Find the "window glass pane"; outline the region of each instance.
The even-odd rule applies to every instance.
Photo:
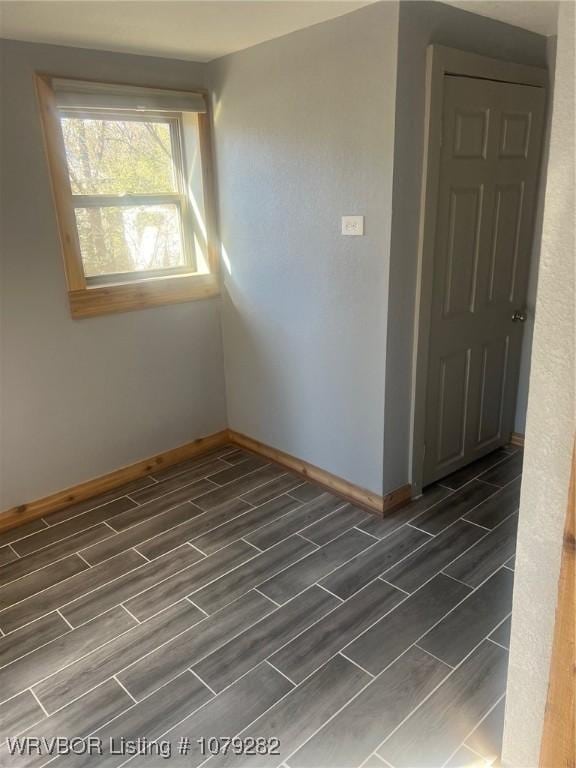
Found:
[[[127,194],[168,193],[177,191],[173,161],[173,150],[169,123],[140,120],[75,117],[65,116],[61,120],[73,194]]]
[[[158,204],[156,205],[88,207],[75,209],[82,257],[86,276],[92,277],[138,271],[171,269],[185,267],[187,263],[181,240],[179,208],[173,204]]]

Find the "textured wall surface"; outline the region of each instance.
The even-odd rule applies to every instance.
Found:
[[[222,240],[226,255],[223,319],[229,426],[378,493],[382,492],[382,443],[384,412],[384,386],[396,70],[397,4],[385,2],[224,58],[212,65],[215,102],[215,126]],[[365,237],[343,237],[340,233],[340,215],[358,213],[366,216]]]
[[[516,768],[531,768],[537,766],[546,699],[554,624],[563,531],[566,513],[571,460],[576,426],[575,377],[576,322],[575,311],[575,272],[574,81],[574,7],[572,3],[560,3],[550,150],[530,382],[526,431],[525,460],[520,509],[503,759],[504,765]]]
[[[407,481],[409,476],[411,391],[421,178],[424,135],[426,49],[429,44],[434,43],[514,62],[546,67],[546,38],[526,31],[437,2],[413,1],[400,3],[398,54],[398,81],[396,97],[396,115],[389,311],[387,352],[384,454],[384,483],[387,488],[397,487]]]
[[[549,80],[548,100],[539,192],[534,227],[534,240],[526,302],[527,318],[524,327],[514,430],[520,434],[525,434],[529,381],[535,316],[539,266],[547,172],[551,121],[553,89],[556,49],[556,37],[547,37],[547,53]]]
[[[4,41],[3,49],[2,132],[3,239],[2,244],[2,491],[0,509],[32,500],[223,428],[226,423],[221,336],[218,299],[80,320],[70,318],[63,268],[32,77],[35,70],[62,75],[180,88],[202,84],[203,66],[189,63],[76,49]]]
[[[438,3],[414,1],[399,4],[383,2],[205,65],[60,47],[7,42],[3,45],[4,87],[1,98],[12,107],[3,113],[2,180],[6,194],[3,242],[3,409],[2,448],[4,507],[49,493],[224,427],[228,400],[230,426],[381,494],[409,481],[410,397],[424,99],[425,49],[431,41],[520,62],[546,65],[546,45],[543,37]],[[225,388],[218,299],[79,321],[70,320],[61,259],[32,83],[33,70],[181,88],[206,83],[213,85],[225,285],[223,304],[226,375]],[[340,236],[340,215],[365,214],[367,231],[363,239]]]

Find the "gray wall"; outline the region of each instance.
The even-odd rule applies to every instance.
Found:
[[[3,497],[0,508],[32,499],[225,427],[227,399],[231,427],[381,494],[409,481],[410,390],[423,124],[425,49],[430,41],[530,64],[545,64],[545,38],[434,2],[407,2],[397,3],[377,4],[205,65],[77,49],[12,42],[3,43],[4,87],[2,181],[6,194],[3,242],[3,326],[2,429]],[[33,70],[178,88],[211,83],[215,97],[215,127],[222,241],[225,251],[223,311],[226,383],[225,393],[218,299],[79,321],[69,319],[64,277],[32,83]],[[349,213],[366,215],[365,238],[341,237],[339,216]]]
[[[526,31],[437,2],[413,1],[400,3],[396,112],[392,232],[387,350],[384,456],[384,486],[389,490],[408,481],[410,457],[410,415],[419,215],[424,126],[426,48],[431,42],[497,58],[533,65],[546,66],[546,38]]]
[[[376,492],[382,493],[382,441],[384,417],[384,386],[396,70],[397,4],[385,2],[221,59],[212,65],[215,106],[215,127],[222,241],[230,268],[224,270],[226,287],[223,312],[229,426]],[[340,236],[340,215],[355,213],[366,215],[366,235],[360,239]]]
[[[559,3],[558,41],[549,162],[529,391],[523,480],[521,494],[513,602],[513,613],[502,765],[513,768],[539,765],[539,753],[547,693],[565,520],[576,423],[576,371],[575,252],[576,244],[574,214],[576,199],[574,166],[575,140],[574,44],[575,16],[573,3]],[[565,546],[566,559],[570,557],[570,548]]]
[[[202,84],[204,67],[191,63],[52,46],[3,41],[2,140],[3,229],[2,248],[2,487],[1,509],[29,501],[226,427],[219,301],[215,299],[84,320],[70,319],[64,276],[32,78],[35,69],[65,76],[123,80],[156,86],[184,88]]]

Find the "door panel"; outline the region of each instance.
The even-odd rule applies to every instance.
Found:
[[[499,157],[518,158],[527,159],[528,150],[530,141],[531,113],[517,113],[503,112],[501,118],[501,140],[500,144]]]
[[[470,372],[470,350],[465,350],[456,354],[441,359],[439,371],[439,396],[440,412],[438,422],[438,433],[439,461],[443,463],[450,462],[463,456],[465,448],[465,441],[469,370]]]
[[[450,191],[449,235],[443,315],[447,317],[473,311],[476,291],[478,251],[483,192],[482,186],[476,187],[453,187]]]
[[[484,445],[500,439],[502,435],[502,423],[509,342],[509,337],[496,339],[483,345],[481,369],[479,411],[478,409],[475,448],[480,448]]]
[[[443,118],[434,261],[426,408],[424,484],[434,481],[508,441],[513,424],[523,326],[511,320],[515,310],[523,309],[527,286],[544,114],[544,91],[540,88],[469,78],[445,76]]]
[[[453,157],[472,159],[478,159],[485,158],[487,145],[489,118],[489,110],[457,110],[455,113],[455,125]]]
[[[516,285],[520,228],[522,220],[522,213],[524,193],[524,182],[505,185],[496,185],[495,194],[495,205],[492,246],[491,251],[488,302],[493,303],[512,302],[517,294]]]

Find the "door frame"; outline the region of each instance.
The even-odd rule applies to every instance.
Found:
[[[434,250],[436,235],[437,194],[439,181],[442,127],[442,113],[445,75],[465,76],[515,84],[536,86],[546,89],[548,84],[548,71],[542,68],[509,62],[439,45],[432,44],[427,46],[426,65],[425,125],[421,189],[414,333],[411,419],[410,472],[413,498],[421,494],[423,478],[427,387],[433,281]]]

